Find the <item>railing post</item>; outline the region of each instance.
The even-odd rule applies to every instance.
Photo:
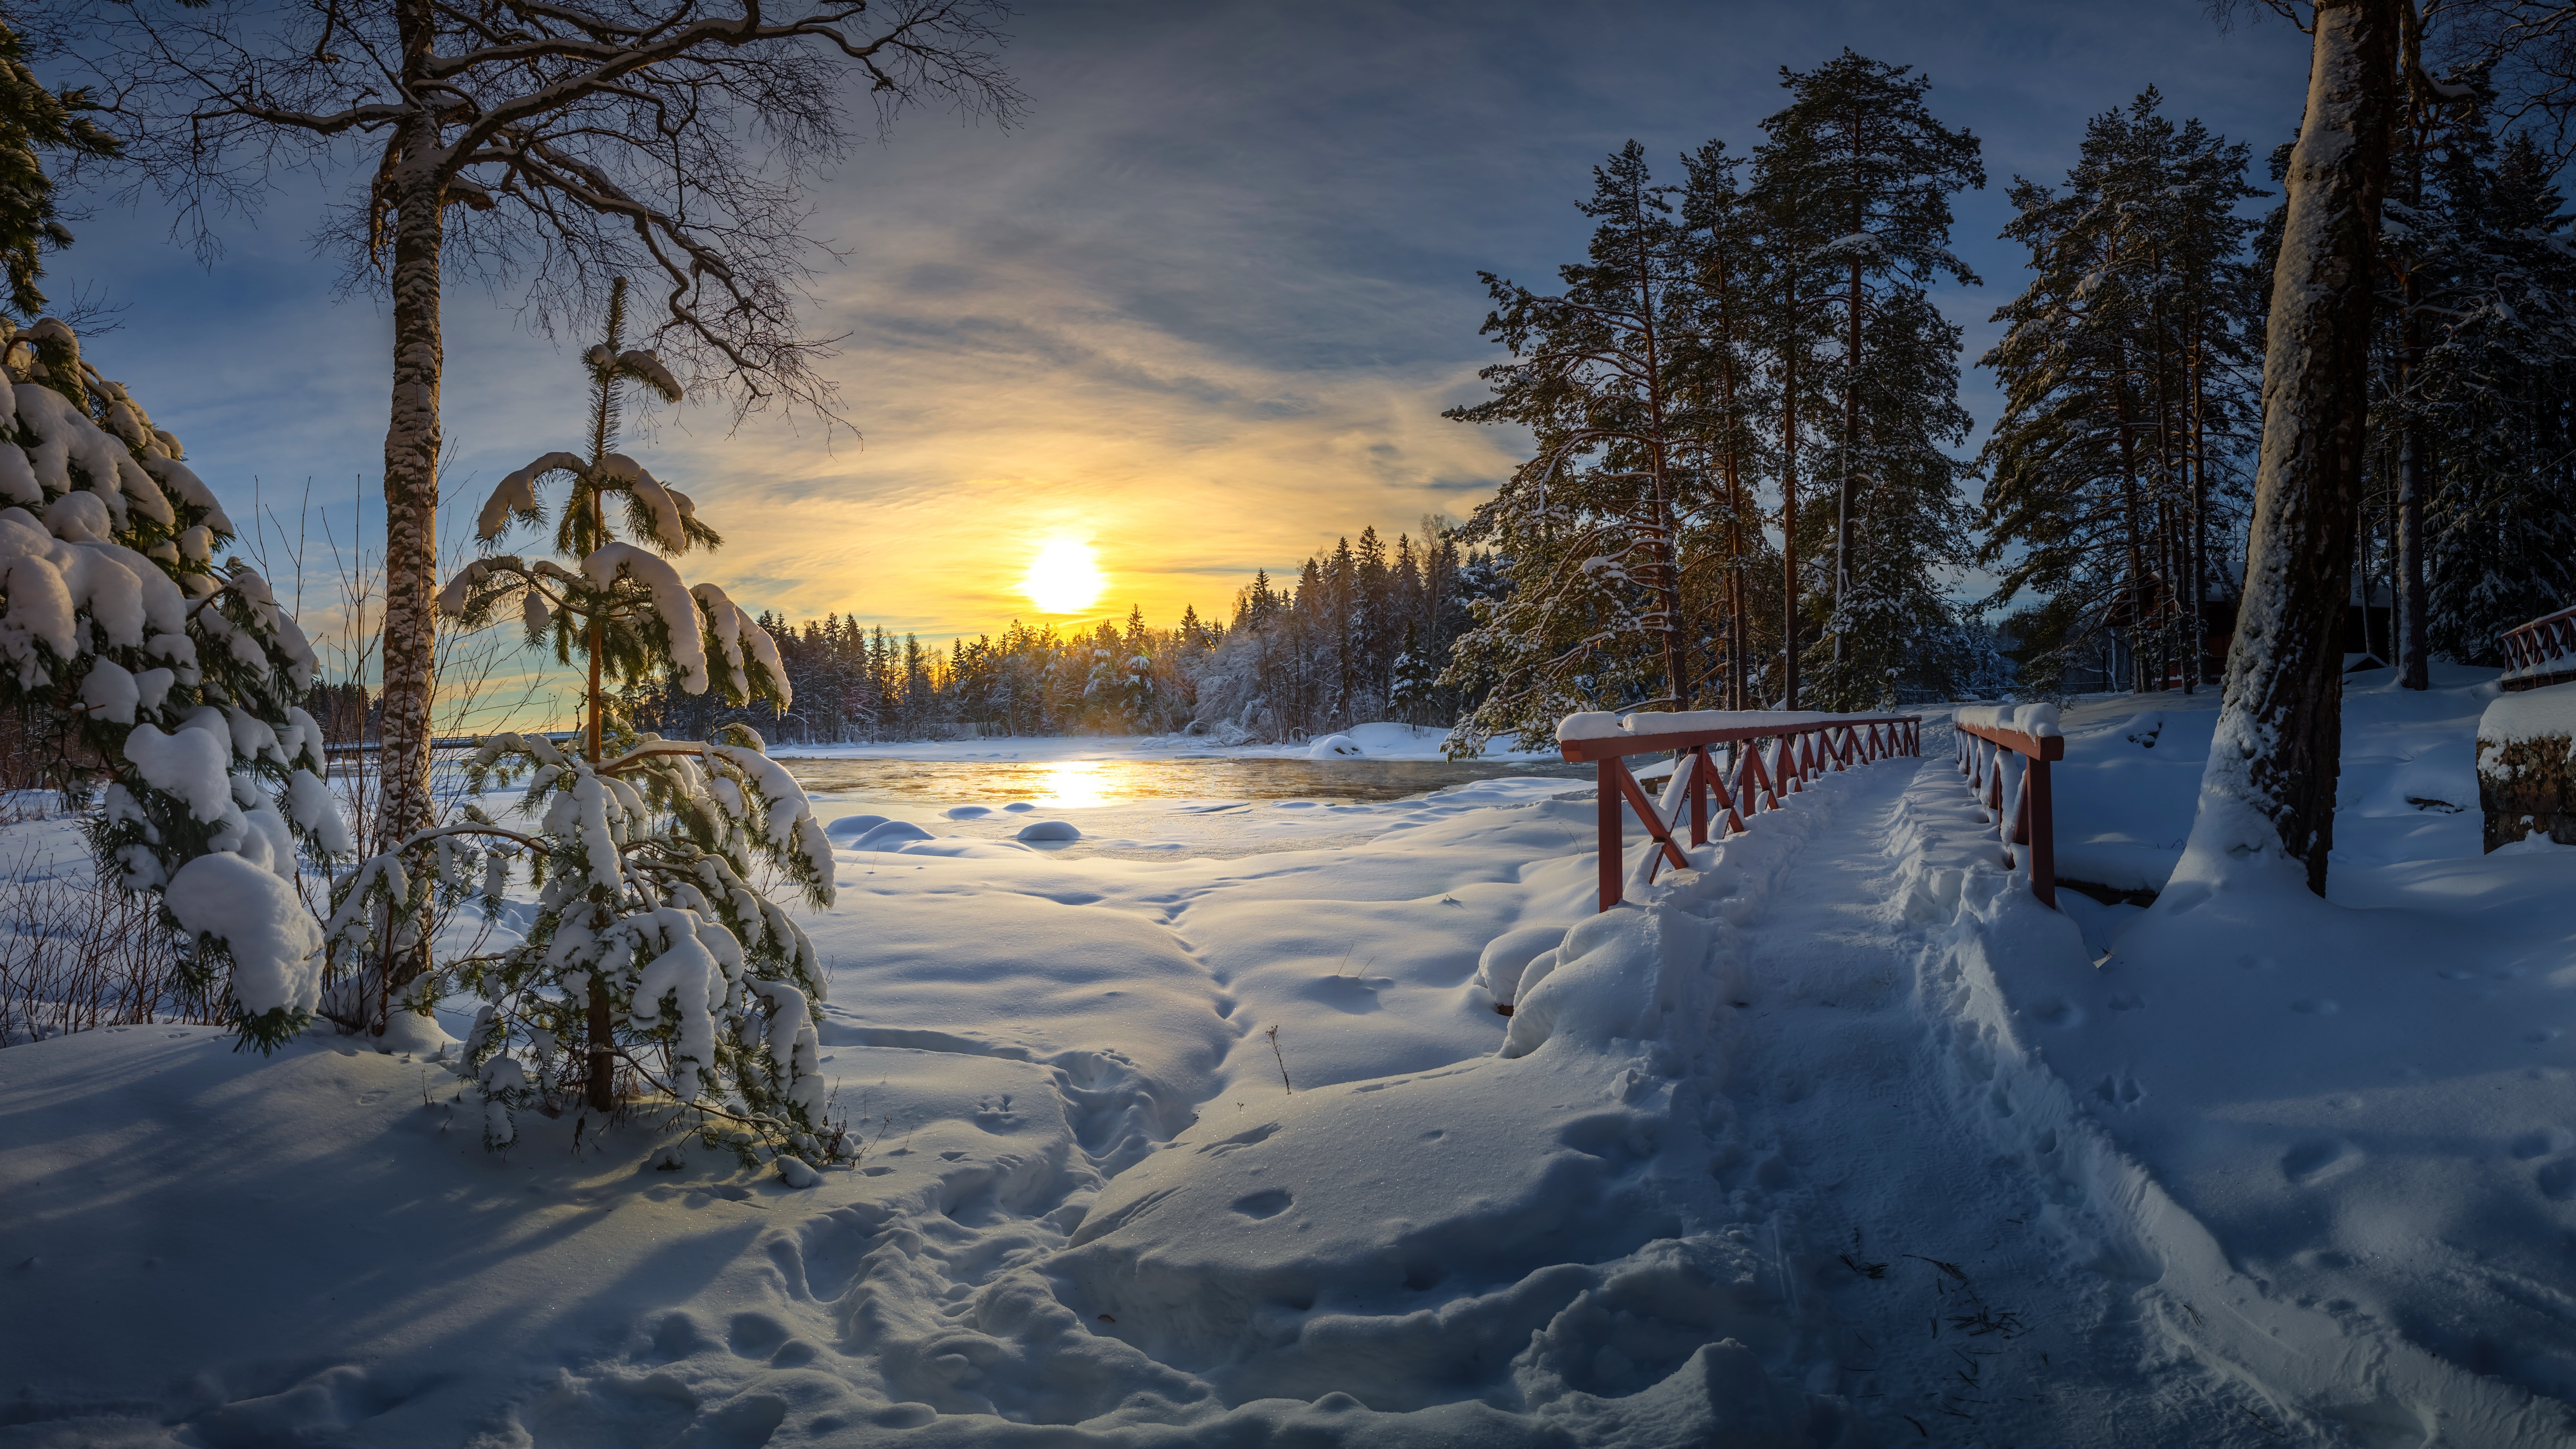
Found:
[[[2053,809],[2051,796],[2049,762],[2042,757],[2028,760],[2023,790],[2024,807],[2028,825],[2030,871],[2033,893],[2046,905],[2055,908],[2053,845]]]
[[[1688,790],[1691,826],[1691,841],[1694,846],[1706,845],[1708,838],[1708,821],[1707,798],[1708,773],[1712,766],[1706,745],[1693,747],[1683,757],[1683,767],[1690,772]]]
[[[1600,910],[1607,911],[1624,900],[1624,851],[1623,832],[1619,815],[1622,805],[1612,772],[1619,761],[1612,755],[1596,762],[1598,788],[1597,845],[1599,856]]]

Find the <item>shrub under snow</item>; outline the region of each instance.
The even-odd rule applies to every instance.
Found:
[[[298,705],[313,683],[315,655],[260,575],[240,559],[214,560],[235,529],[170,432],[158,429],[128,392],[82,359],[77,336],[49,318],[21,332],[0,320],[0,704],[23,712],[55,762],[91,761],[108,776],[93,843],[127,889],[158,894],[169,921],[189,939],[188,976],[247,1043],[270,1048],[300,1030],[319,997],[319,930],[293,887],[299,841],[321,853],[348,849],[349,831],[320,781],[322,732]]]

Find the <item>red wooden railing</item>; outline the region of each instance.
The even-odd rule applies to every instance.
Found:
[[[1642,872],[1646,884],[1666,861],[1681,869],[1690,863],[1674,837],[1686,802],[1692,846],[1708,843],[1712,818],[1722,825],[1721,834],[1744,831],[1746,818],[1778,804],[1818,774],[1884,758],[1921,755],[1920,717],[1759,712],[1702,712],[1678,715],[1631,715],[1625,723],[1608,714],[1572,715],[1559,728],[1560,751],[1567,761],[1597,764],[1601,911],[1623,903],[1627,895],[1622,802],[1634,809],[1653,841]],[[1649,799],[1623,758],[1667,751],[1680,752],[1661,805]],[[1709,751],[1720,744],[1740,744],[1731,778]],[[1773,741],[1767,764],[1761,742]],[[1712,816],[1711,793],[1723,808]]]
[[[2502,688],[2508,692],[2538,687],[2576,676],[2576,606],[2523,623],[2500,636],[2507,662]]]
[[[2010,846],[2027,844],[2032,893],[2046,905],[2055,906],[2052,797],[2049,763],[2064,758],[2065,740],[2058,730],[2055,708],[2046,706],[1960,708],[1954,720],[1960,768],[1982,805],[1995,813],[1998,831],[2007,844],[2006,865],[2015,864]],[[2019,769],[2007,769],[2007,755],[2021,760]]]

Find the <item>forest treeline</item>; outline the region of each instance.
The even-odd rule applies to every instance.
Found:
[[[2029,282],[1991,315],[2003,336],[1982,358],[2005,402],[1978,452],[1959,395],[1964,330],[1935,303],[1934,288],[1981,282],[1951,248],[1952,195],[1987,183],[1977,138],[1936,118],[1925,77],[1848,51],[1811,71],[1782,71],[1787,100],[1748,150],[1711,139],[1662,181],[1633,141],[1593,171],[1590,246],[1543,290],[1487,273],[1490,396],[1450,417],[1527,429],[1536,446],[1472,517],[1384,547],[1373,532],[1307,563],[1293,586],[1255,579],[1230,618],[1059,632],[1025,625],[941,649],[840,618],[775,625],[800,697],[789,738],[1181,729],[1278,740],[1380,717],[1448,727],[1461,754],[1501,737],[1536,742],[1574,710],[1683,707],[1864,709],[1991,693],[2214,686],[2234,616],[2262,415],[2262,359],[2283,213],[2251,175],[2251,147],[2169,114],[2156,90],[2092,119],[2062,180],[2011,179],[2005,238],[2026,252]],[[2445,104],[2410,108],[2399,126],[2383,223],[2359,522],[2345,548],[2361,588],[2393,610],[2359,612],[2360,643],[2420,674],[2429,655],[2492,664],[2498,632],[2576,595],[2576,272],[2555,155],[2499,127],[2486,73],[2469,65],[2443,78]],[[703,705],[669,698],[637,706],[684,714]]]
[[[1297,739],[1379,719],[1444,726],[1481,702],[1471,685],[1440,678],[1456,637],[1472,625],[1471,605],[1499,588],[1499,569],[1489,553],[1460,547],[1456,530],[1426,518],[1421,543],[1405,533],[1388,549],[1373,526],[1306,561],[1293,583],[1274,583],[1265,570],[1237,591],[1230,619],[1202,619],[1192,604],[1171,627],[1156,627],[1133,607],[1123,624],[1110,620],[1068,631],[1016,621],[999,635],[954,639],[944,648],[839,614],[795,623],[771,613],[760,618],[776,639],[796,698],[789,712],[731,710],[660,682],[629,687],[623,709],[642,728],[691,738],[739,717],[776,742],[823,743],[932,737],[966,730],[983,735],[1194,732],[1220,742]]]

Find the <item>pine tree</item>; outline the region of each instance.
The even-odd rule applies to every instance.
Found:
[[[1792,103],[1761,123],[1769,138],[1758,161],[1768,214],[1794,219],[1794,235],[1774,237],[1833,273],[1831,297],[1842,345],[1832,373],[1840,416],[1827,465],[1836,481],[1832,513],[1831,613],[1825,621],[1838,677],[1825,682],[1825,694],[1844,705],[1876,702],[1886,670],[1918,649],[1920,635],[1950,626],[1949,614],[1928,582],[1931,568],[1959,561],[1955,475],[1941,449],[1964,438],[1969,422],[1955,401],[1957,330],[1941,319],[1921,290],[1943,273],[1968,286],[1979,280],[1948,248],[1951,192],[1984,186],[1979,144],[1969,132],[1942,127],[1923,102],[1930,80],[1849,51],[1809,72],[1781,71]],[[1870,659],[1855,658],[1854,636],[1868,637]]]
[[[463,1050],[487,1101],[486,1145],[514,1141],[513,1110],[579,1090],[594,1110],[611,1110],[618,1063],[697,1116],[703,1138],[752,1162],[767,1150],[792,1182],[812,1175],[785,1159],[839,1158],[842,1140],[826,1124],[815,1027],[822,993],[820,960],[793,917],[750,885],[756,860],[776,870],[817,908],[833,900],[832,851],[801,790],[746,726],[729,726],[721,740],[677,742],[637,733],[615,712],[608,685],[668,675],[683,693],[786,708],[793,700],[773,638],[713,583],[688,587],[665,557],[719,543],[687,497],[614,448],[624,384],[638,381],[675,400],[679,389],[653,353],[621,349],[623,286],[612,293],[606,342],[585,354],[594,405],[586,454],[551,452],[504,478],[485,506],[478,531],[489,546],[515,522],[544,522],[538,486],[560,475],[572,485],[554,520],[555,551],[574,566],[497,554],[468,564],[440,593],[438,607],[471,628],[515,613],[533,643],[551,641],[558,660],[585,666],[584,732],[570,752],[541,736],[502,734],[482,741],[470,769],[476,787],[527,775],[526,828],[506,827],[469,806],[462,822],[417,833],[341,882],[331,934],[361,932],[371,915],[415,916],[425,893],[479,894],[491,911],[520,871],[537,891],[536,912],[522,945],[440,963],[414,1007],[461,989],[487,1001]]]
[[[1995,605],[2031,588],[2046,596],[2041,630],[2026,640],[2030,685],[2050,689],[2115,621],[2130,639],[2131,688],[2148,687],[2151,642],[2160,640],[2187,690],[2200,682],[2202,600],[2219,571],[2209,562],[2219,506],[2240,490],[2240,462],[2253,437],[2260,292],[2242,246],[2254,224],[2235,215],[2237,201],[2262,194],[2244,182],[2248,148],[2164,117],[2152,88],[2127,107],[2094,117],[2061,192],[2017,177],[2009,194],[2017,213],[2002,235],[2029,248],[2032,283],[1993,315],[2008,331],[1979,364],[1996,370],[2007,404],[1979,461],[1988,475],[1979,563],[2001,570]]]
[[[1802,557],[1812,570],[1812,517],[1801,527],[1801,477],[1814,475],[1821,462],[1816,420],[1828,416],[1834,402],[1826,350],[1831,335],[1838,274],[1834,246],[1839,219],[1808,203],[1808,192],[1823,162],[1815,128],[1787,124],[1756,151],[1748,199],[1764,262],[1762,276],[1767,285],[1757,316],[1757,346],[1765,358],[1774,390],[1778,440],[1773,456],[1781,543],[1777,600],[1780,668],[1769,694],[1788,710],[1801,706],[1801,654],[1806,643],[1803,601],[1816,590],[1802,574]],[[1784,111],[1770,120],[1796,119]]]
[[[1769,592],[1755,573],[1770,560],[1754,490],[1771,463],[1766,441],[1778,424],[1778,391],[1763,372],[1761,351],[1773,261],[1753,199],[1739,184],[1740,158],[1728,153],[1723,141],[1712,141],[1685,159],[1689,175],[1680,207],[1693,269],[1692,324],[1674,343],[1677,390],[1687,410],[1683,430],[1704,501],[1695,513],[1703,525],[1685,531],[1685,577],[1701,580],[1710,602],[1693,615],[1718,622],[1710,644],[1726,708],[1749,709],[1757,670],[1777,634],[1760,602]]]
[[[138,400],[82,357],[80,338],[58,319],[22,331],[0,319],[0,700],[66,793],[87,795],[92,767],[107,777],[87,833],[105,871],[124,889],[158,897],[163,923],[182,940],[183,985],[247,1046],[269,1051],[302,1031],[322,1004],[326,968],[320,929],[298,893],[299,851],[324,860],[354,851],[351,834],[324,782],[324,732],[303,705],[315,692],[316,655],[259,572],[239,557],[216,560],[235,528],[170,431],[155,427]]]
[[[1496,305],[1482,329],[1511,351],[1514,360],[1482,370],[1495,397],[1445,414],[1462,421],[1524,425],[1536,435],[1537,451],[1468,522],[1465,537],[1501,546],[1512,570],[1514,590],[1484,611],[1460,651],[1499,682],[1457,741],[1471,751],[1481,739],[1512,730],[1535,739],[1570,709],[1620,705],[1681,707],[1692,690],[1691,630],[1682,610],[1680,550],[1684,443],[1670,355],[1691,284],[1691,250],[1671,211],[1674,188],[1653,184],[1641,148],[1633,141],[1594,171],[1594,193],[1579,209],[1597,223],[1586,261],[1561,268],[1564,292],[1545,296],[1489,273],[1481,274]]]
[[[2488,143],[2483,113],[2461,116],[2425,190],[2424,205],[2408,207],[2402,241],[2415,253],[2398,297],[2408,316],[2422,318],[2413,337],[2396,339],[2401,365],[2409,339],[2416,343],[2414,366],[2392,378],[2407,392],[2382,404],[2389,419],[2375,457],[2397,456],[2422,472],[2425,644],[2463,662],[2501,663],[2498,636],[2511,626],[2576,601],[2576,302],[2576,259],[2570,259],[2571,223],[2549,162],[2526,136]]]
[[[78,87],[51,92],[37,81],[25,63],[25,45],[13,27],[0,19],[0,261],[6,264],[10,306],[22,320],[39,319],[48,303],[37,283],[43,272],[41,252],[71,245],[73,237],[58,215],[51,181],[38,154],[46,150],[69,152],[75,160],[113,158],[123,151],[119,143],[85,114],[101,109],[89,92]]]

